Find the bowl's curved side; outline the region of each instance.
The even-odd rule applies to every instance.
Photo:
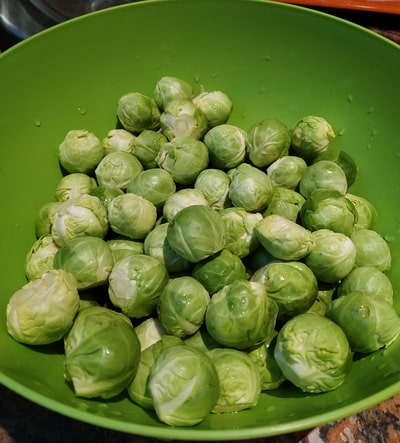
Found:
[[[400,312],[399,231],[400,198],[398,121],[400,49],[390,42],[356,26],[323,14],[288,5],[258,1],[207,0],[195,2],[173,0],[142,2],[113,8],[58,25],[19,44],[0,56],[0,94],[3,111],[0,120],[0,146],[3,153],[0,168],[0,187],[3,191],[0,248],[1,283],[0,312],[4,312],[9,296],[24,283],[23,260],[34,239],[33,217],[40,205],[54,199],[54,188],[60,177],[57,160],[57,146],[69,129],[87,128],[102,137],[116,124],[115,110],[118,97],[134,89],[151,95],[157,80],[164,75],[173,75],[189,81],[198,89],[221,89],[230,96],[234,105],[231,121],[246,130],[255,122],[268,117],[277,118],[290,125],[306,114],[322,115],[332,124],[338,134],[334,143],[353,155],[361,169],[354,190],[373,201],[380,214],[378,230],[390,243],[393,255],[392,281],[395,289],[396,307]],[[103,402],[77,399],[64,381],[62,349],[57,346],[37,350],[16,343],[6,334],[5,315],[0,315],[0,382],[37,403],[74,418],[127,432],[163,438],[202,440],[220,440],[268,436],[307,428],[352,414],[384,400],[400,391],[400,365],[397,361],[400,343],[359,360],[346,383],[336,391],[319,395],[305,395],[288,386],[263,394],[256,408],[233,415],[211,415],[198,426],[184,429],[169,428],[159,423],[152,414],[135,406],[126,398]]]

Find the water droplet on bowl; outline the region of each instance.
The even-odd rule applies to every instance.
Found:
[[[40,127],[41,125],[41,121],[39,119],[35,119],[33,122],[33,123],[36,127]]]
[[[78,107],[78,111],[81,115],[85,115],[87,111],[86,110],[85,108]]]

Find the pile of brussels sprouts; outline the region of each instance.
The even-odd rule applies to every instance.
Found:
[[[335,134],[330,124],[320,116],[304,116],[290,128],[277,119],[268,118],[254,124],[248,131],[228,122],[233,107],[230,98],[221,91],[194,93],[191,84],[173,77],[163,77],[156,84],[152,98],[136,91],[120,97],[116,111],[120,125],[101,140],[88,130],[69,130],[59,147],[58,160],[65,173],[56,188],[54,201],[42,205],[35,219],[36,240],[26,258],[25,269],[28,283],[11,296],[7,308],[7,330],[14,339],[27,345],[42,345],[62,341],[65,352],[65,379],[78,397],[107,399],[124,393],[135,403],[155,413],[159,420],[174,427],[199,424],[209,413],[235,412],[256,406],[260,393],[290,383],[306,393],[319,393],[339,388],[352,369],[354,354],[370,353],[391,344],[400,333],[400,319],[393,307],[393,288],[386,274],[391,265],[391,254],[385,239],[374,229],[377,213],[371,201],[349,192],[358,170],[350,156],[330,143]]]

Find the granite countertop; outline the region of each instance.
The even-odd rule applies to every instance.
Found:
[[[46,409],[16,394],[5,387],[0,386],[0,443],[40,443],[70,442],[101,443],[105,442],[120,443],[157,443],[163,440],[137,436],[98,427],[68,418]],[[268,438],[249,440],[249,443],[379,443],[396,443],[400,441],[400,392],[399,394],[369,409],[347,418],[312,429],[291,434]],[[315,8],[361,25],[400,44],[400,15],[351,10]],[[0,52],[17,43],[17,39],[0,28]]]

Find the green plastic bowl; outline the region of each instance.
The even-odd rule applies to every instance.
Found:
[[[104,402],[76,398],[63,379],[63,356],[61,346],[33,348],[16,343],[6,333],[5,310],[8,299],[25,281],[23,267],[24,257],[34,240],[33,218],[41,204],[53,200],[55,186],[61,176],[56,149],[68,130],[86,128],[102,137],[116,125],[116,104],[121,95],[131,90],[152,94],[156,81],[164,75],[178,76],[199,88],[224,90],[231,98],[235,107],[230,121],[246,129],[263,118],[278,118],[290,125],[305,115],[322,115],[331,123],[338,135],[333,143],[352,154],[361,170],[352,191],[372,200],[380,214],[377,230],[389,241],[393,256],[392,279],[395,291],[396,307],[400,312],[400,174],[399,103],[400,48],[391,42],[357,26],[331,16],[294,6],[258,1],[207,0],[195,1],[174,0],[141,2],[105,10],[64,23],[41,33],[13,47],[0,56],[0,148],[2,153],[0,167],[1,210],[0,265],[1,279],[0,314],[0,382],[17,393],[47,408],[88,423],[130,433],[167,439],[211,440],[244,439],[275,435],[304,429],[348,416],[374,405],[400,392],[400,340],[388,348],[358,360],[344,385],[333,392],[316,395],[304,394],[288,385],[263,394],[256,408],[235,414],[211,415],[193,428],[171,428],[160,423],[152,413],[144,411],[125,398]]]

